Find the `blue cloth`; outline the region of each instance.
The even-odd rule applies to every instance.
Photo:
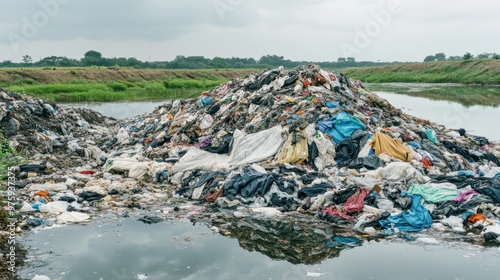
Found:
[[[321,132],[326,133],[331,135],[333,139],[336,144],[340,143],[343,140],[351,136],[354,131],[359,130],[364,130],[365,126],[359,119],[344,112],[342,112],[333,116],[330,120],[326,121],[318,122],[317,127]]]
[[[474,175],[475,175],[473,171],[467,170],[460,170],[459,172],[458,170],[458,175],[465,175],[467,177],[474,177]]]
[[[331,108],[335,108],[340,107],[340,104],[336,102],[327,101],[325,104],[326,107]]]
[[[205,98],[201,100],[201,103],[202,107],[205,107],[209,105],[213,102],[213,99],[211,98]]]
[[[412,198],[412,203],[410,211],[401,213],[397,215],[391,216],[384,220],[380,220],[379,223],[383,228],[390,228],[394,227],[399,229],[400,231],[411,232],[418,232],[423,230],[423,229],[431,227],[432,223],[432,219],[428,211],[421,202],[422,197],[419,195],[410,194],[406,192],[402,192],[400,196],[408,196]]]
[[[422,148],[420,144],[418,142],[412,141],[408,143],[410,144],[410,146],[414,149],[420,149]]]
[[[467,218],[475,214],[471,212],[466,211],[468,212],[466,212],[462,213],[462,218],[463,220],[467,220]]]
[[[43,201],[39,200],[40,201],[37,201],[33,204],[31,205],[34,210],[35,208],[35,211],[39,212],[40,210],[40,206],[44,205],[45,203]]]

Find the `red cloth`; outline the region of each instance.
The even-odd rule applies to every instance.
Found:
[[[334,217],[338,217],[339,216],[347,220],[353,220],[353,218],[345,213],[342,208],[338,208],[334,205],[332,205],[323,208],[323,213]]]
[[[343,207],[344,211],[348,213],[355,212],[359,212],[363,209],[364,205],[364,200],[369,193],[370,192],[368,189],[364,188],[360,188],[357,192],[347,199],[347,200]]]
[[[424,169],[427,169],[432,166],[432,162],[428,159],[424,157],[423,157],[421,161],[423,165]]]
[[[344,205],[338,208],[334,205],[328,206],[323,208],[323,213],[335,217],[339,216],[347,220],[353,220],[353,218],[346,213],[359,212],[363,209],[364,205],[364,200],[370,191],[364,187],[357,190],[356,193],[347,199]]]

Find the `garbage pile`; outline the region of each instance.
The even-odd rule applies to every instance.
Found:
[[[251,75],[244,79],[234,79],[192,100],[175,100],[158,107],[151,113],[115,122],[107,120],[99,126],[78,124],[78,117],[63,120],[84,131],[77,143],[92,164],[72,171],[72,175],[50,182],[29,182],[29,199],[21,207],[26,211],[68,212],[59,222],[83,222],[91,218],[81,214],[128,208],[144,208],[167,204],[173,200],[186,199],[203,206],[206,213],[221,211],[235,215],[244,212],[260,219],[279,219],[291,215],[305,215],[318,222],[325,222],[372,235],[390,235],[402,232],[439,231],[450,230],[456,232],[472,230],[489,240],[497,240],[500,233],[500,143],[469,134],[463,129],[455,130],[406,114],[366,89],[362,82],[346,78],[342,73],[330,72],[313,65],[289,69],[279,68]],[[60,134],[37,132],[49,135],[72,151],[71,140],[60,127]],[[36,127],[28,127],[26,137],[33,137]],[[10,122],[5,113],[2,122]],[[9,140],[21,141],[9,134]],[[56,126],[44,130],[58,131]],[[46,200],[37,205],[41,196]],[[49,149],[37,148],[41,153]]]
[[[103,154],[101,147],[105,144],[101,142],[103,135],[108,133],[108,126],[114,125],[114,120],[107,118],[100,114],[89,109],[79,108],[60,107],[53,103],[29,96],[10,93],[0,90],[0,125],[4,138],[8,140],[10,146],[18,151],[23,151],[28,158],[43,155],[49,155],[60,156],[58,161],[64,160],[71,156],[99,159]],[[66,165],[71,163],[66,160]]]
[[[368,91],[360,81],[351,80],[340,73],[330,72],[313,65],[288,70],[279,68],[252,75],[242,80],[236,79],[203,94],[195,100],[175,100],[155,109],[152,113],[118,123],[112,140],[115,144],[111,151],[105,166],[105,171],[123,173],[132,178],[152,177],[161,186],[175,186],[177,195],[201,202],[214,203],[220,207],[271,207],[283,212],[296,212],[307,213],[341,226],[352,227],[365,232],[391,234],[400,231],[415,232],[430,228],[445,229],[444,224],[458,230],[458,224],[449,222],[450,217],[460,217],[463,225],[488,228],[498,234],[500,211],[500,145],[483,137],[469,135],[464,129],[454,130],[406,114],[375,94]]]

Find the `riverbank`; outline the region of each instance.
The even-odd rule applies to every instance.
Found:
[[[352,68],[346,68],[343,72],[350,77],[361,80],[368,83],[387,83],[391,82],[416,83],[451,83],[472,84],[495,85],[500,84],[500,60],[458,60],[456,61],[442,61],[419,63],[408,63],[374,67]]]
[[[251,69],[203,70],[175,70],[153,69],[107,68],[88,67],[90,68],[56,68],[22,69],[0,69],[0,88],[13,92],[23,93],[42,98],[46,100],[57,102],[101,102],[157,100],[197,97],[204,91],[235,78],[242,78],[253,72],[260,71]]]

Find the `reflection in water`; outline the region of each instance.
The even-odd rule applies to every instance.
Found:
[[[462,84],[436,84],[414,83],[380,83],[378,84],[367,84],[368,88],[373,91],[379,91],[392,92],[400,94],[404,94],[409,96],[422,97],[430,100],[441,101],[448,101],[458,103],[466,107],[477,105],[497,107],[500,105],[500,86],[460,85]]]
[[[237,238],[240,245],[243,249],[250,251],[257,251],[269,257],[274,260],[284,260],[294,264],[316,264],[326,259],[340,256],[340,251],[345,248],[349,248],[345,243],[333,242],[334,234],[339,234],[334,227],[324,224],[319,224],[314,227],[302,226],[297,223],[292,223],[285,221],[275,220],[245,219],[237,222],[234,222],[230,229],[231,235]]]
[[[91,109],[100,113],[105,116],[114,118],[119,119],[131,118],[139,115],[152,112],[155,108],[168,102],[173,102],[170,100],[163,100],[165,101],[133,102],[120,102],[98,103],[73,103],[57,104],[61,106],[74,107],[81,107]]]

